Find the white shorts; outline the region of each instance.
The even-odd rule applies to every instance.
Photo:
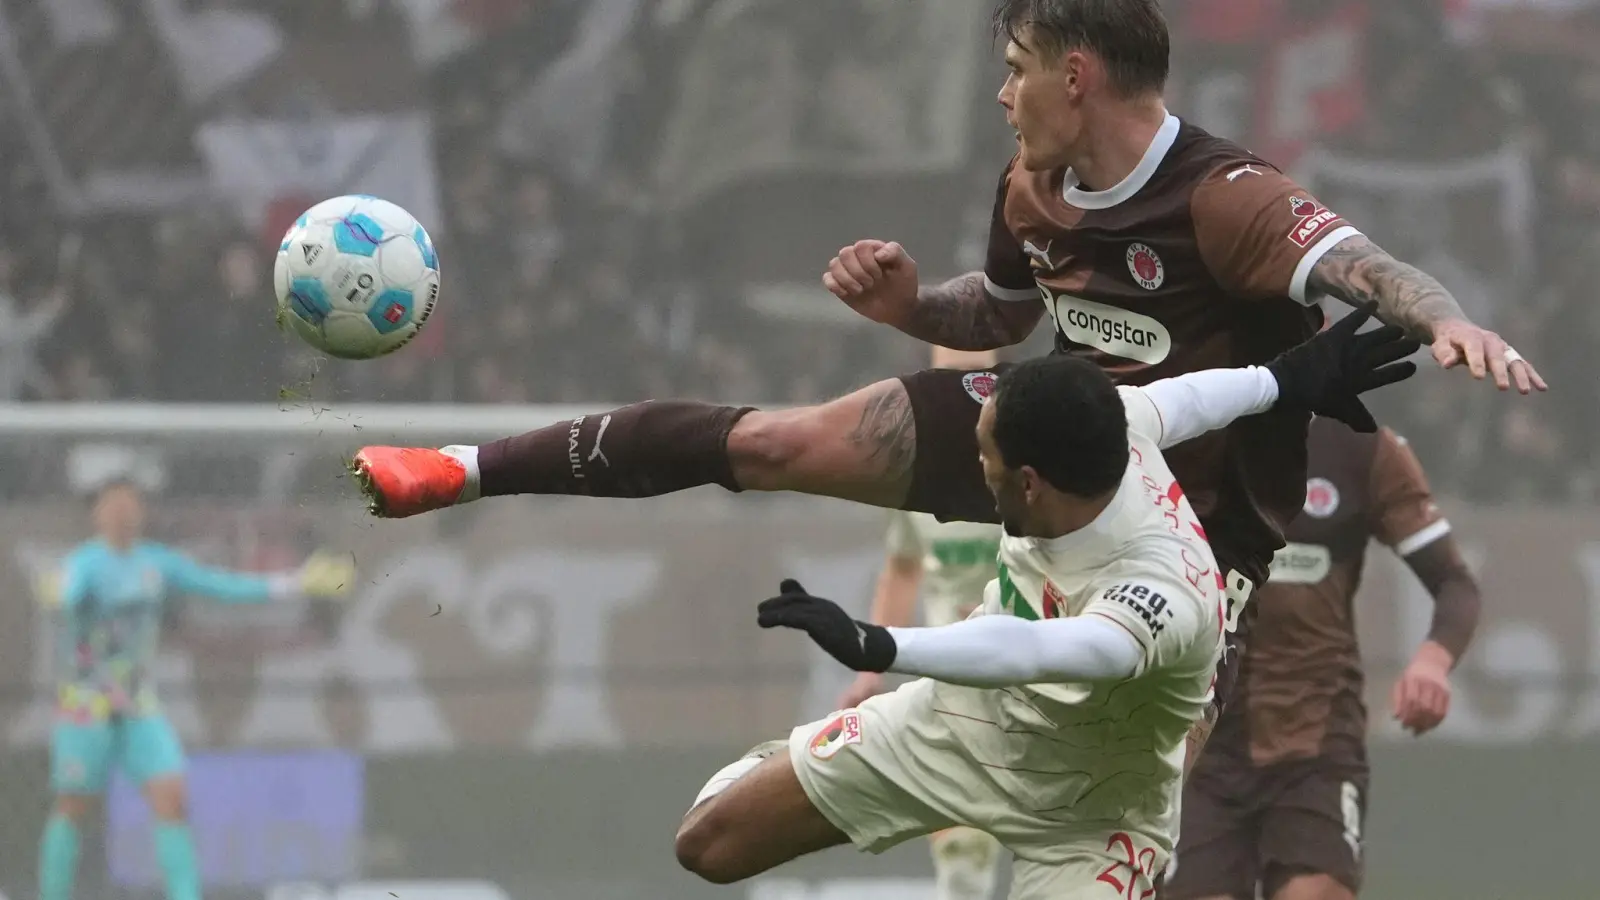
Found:
[[[936,683],[923,679],[792,730],[789,740],[790,758],[802,786],[813,805],[859,849],[877,854],[909,839],[964,824],[990,833],[1015,854],[1012,900],[1072,897],[1137,898],[1153,896],[1153,878],[1166,864],[1166,854],[1143,839],[1123,832],[1092,835],[1064,828],[1061,821],[1043,819],[1001,789],[983,766],[972,759],[932,702]]]

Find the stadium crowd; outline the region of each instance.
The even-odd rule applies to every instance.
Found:
[[[662,203],[650,173],[694,54],[685,52],[716,2],[501,3],[468,3],[483,34],[471,50],[432,64],[425,76],[442,221],[436,230],[445,272],[444,302],[423,338],[405,352],[371,365],[318,362],[274,329],[268,292],[275,243],[212,205],[81,220],[57,212],[28,131],[0,117],[0,401],[133,400],[259,402],[302,391],[344,401],[541,403],[689,396],[715,400],[808,401],[917,364],[923,350],[898,334],[838,317],[788,315],[752,300],[749,279],[698,264],[692,232],[708,214]],[[1173,106],[1181,115],[1204,109],[1205,77],[1266,57],[1302,24],[1350,13],[1370,62],[1316,105],[1337,109],[1344,94],[1362,98],[1358,110],[1314,132],[1292,155],[1323,145],[1355,157],[1447,164],[1506,144],[1521,148],[1532,174],[1531,227],[1510,239],[1524,243],[1525,263],[1496,263],[1487,319],[1539,365],[1555,389],[1538,403],[1500,403],[1452,378],[1425,378],[1385,403],[1388,416],[1418,447],[1444,491],[1489,500],[1595,498],[1600,491],[1594,384],[1585,359],[1600,340],[1600,313],[1585,275],[1600,246],[1600,59],[1592,51],[1600,17],[1593,9],[1556,18],[1522,15],[1513,30],[1493,17],[1462,23],[1445,13],[1461,4],[1307,3],[1297,0],[1233,5],[1279,11],[1232,35],[1203,0],[1168,4],[1181,40]],[[889,200],[952,222],[949,245],[918,252],[926,275],[942,275],[968,267],[985,224],[909,177]],[[596,127],[521,141],[507,119],[574,83],[584,83],[583,106]],[[368,35],[383,5],[287,1],[269,5],[292,42],[358,14]],[[983,183],[1007,149],[994,140],[968,154],[968,173],[942,174],[987,204]],[[815,182],[778,173],[760,179],[768,204],[804,203]],[[968,115],[985,135],[999,125],[986,69],[975,85]],[[778,280],[797,282],[828,260],[805,256]],[[1238,138],[1262,133],[1259,113],[1237,122]],[[835,244],[865,235],[826,226]],[[1264,154],[1285,152],[1276,141],[1251,143]],[[1471,236],[1449,245],[1468,258]],[[831,303],[819,286],[810,303]],[[566,50],[594,47],[591,60]],[[403,37],[407,21],[385,24]],[[1289,22],[1274,33],[1262,21]]]

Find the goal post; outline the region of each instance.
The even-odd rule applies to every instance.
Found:
[[[82,496],[108,479],[129,479],[153,492],[176,499],[227,498],[274,502],[332,500],[344,471],[343,462],[361,446],[384,443],[425,446],[480,442],[521,433],[615,405],[372,404],[330,405],[310,400],[279,404],[150,404],[144,403],[0,404],[0,496],[11,502],[46,501]]]
[[[607,405],[387,404],[326,405],[307,401],[290,404],[42,403],[0,404],[0,441],[29,437],[92,438],[183,437],[228,440],[259,438],[307,438],[331,442],[346,438],[368,443],[375,434],[394,437],[409,435],[418,440],[446,437],[478,438],[515,434],[581,415]]]

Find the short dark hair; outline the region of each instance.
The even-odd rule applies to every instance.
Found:
[[[1112,379],[1090,362],[1064,355],[1052,355],[1023,362],[1001,374],[994,391],[994,440],[1005,467],[1012,469],[1030,466],[1055,489],[1074,496],[1088,498],[1100,496],[1118,487],[1129,462],[1126,410]]]
[[[1039,54],[1055,56],[1074,50],[1088,50],[1103,60],[1113,87],[1126,97],[1164,89],[1168,74],[1171,43],[1166,21],[1157,0],[999,0],[992,18],[994,35],[1012,40]]]

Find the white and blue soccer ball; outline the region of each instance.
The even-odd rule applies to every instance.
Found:
[[[370,359],[393,352],[413,339],[433,312],[440,288],[439,262],[430,237],[420,223],[400,206],[369,195],[349,195],[322,201],[300,216],[284,236],[275,262],[274,279],[279,321],[316,349],[342,359]]]

